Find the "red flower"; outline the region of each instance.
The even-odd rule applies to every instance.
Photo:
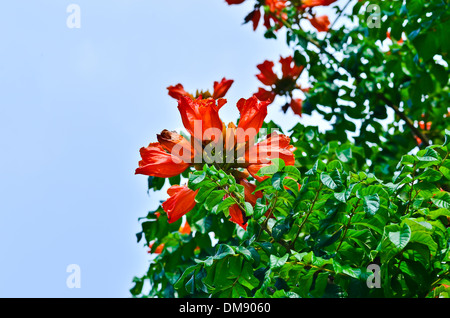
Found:
[[[217,99],[224,97],[233,83],[235,81],[224,78],[219,82],[215,81],[213,85],[214,90],[212,95],[209,91],[197,91],[196,96],[185,91],[185,90],[182,84],[178,84],[174,86],[167,87],[169,96],[173,97],[174,99],[179,100],[182,96],[189,97],[192,99],[200,98],[201,99],[206,99],[211,97]]]
[[[167,87],[169,96],[173,97],[174,99],[178,100],[182,97],[180,96],[185,96],[192,97],[192,95],[185,91],[183,86],[182,84],[178,84],[176,85]]]
[[[289,96],[291,99],[291,92],[296,89],[302,89],[296,83],[304,68],[304,66],[299,66],[295,64],[292,55],[285,58],[281,57],[279,61],[281,65],[282,73],[281,79],[273,70],[274,63],[266,60],[261,64],[257,65],[257,67],[261,72],[255,76],[265,85],[270,86],[270,91],[263,88],[258,88],[258,92],[253,95],[263,101],[267,101],[271,104],[277,95],[284,96]],[[293,102],[292,106],[298,108],[294,111],[297,115],[298,113],[299,100]],[[288,108],[283,108],[284,112]]]
[[[250,203],[254,207],[258,198],[262,198],[263,196],[262,192],[258,190],[255,194],[256,185],[251,183],[248,181],[244,179],[243,179],[238,182],[243,186],[244,186],[244,191],[245,201]]]
[[[273,70],[274,64],[272,61],[267,61],[267,60],[262,63],[258,65],[257,66],[261,73],[256,75],[257,78],[264,84],[269,86],[274,85],[278,81],[278,77],[274,72]]]
[[[139,167],[136,169],[135,174],[140,174],[157,177],[166,178],[172,177],[180,174],[188,168],[189,164],[183,161],[179,158],[171,154],[166,152],[159,143],[151,143],[148,147],[139,149],[142,159],[139,163]]]
[[[231,221],[237,224],[243,228],[245,231],[247,227],[247,221],[243,211],[240,209],[238,204],[235,204],[229,207],[230,221]]]
[[[293,152],[293,147],[290,143],[290,138],[284,135],[275,132],[266,139],[262,141],[255,146],[250,148],[245,155],[246,162],[253,164],[270,164],[270,159],[278,158],[283,159],[286,165],[295,165],[295,158]]]
[[[179,229],[179,233],[181,234],[185,234],[189,235],[191,232],[191,228],[188,222],[186,221],[183,226],[182,225]]]
[[[423,130],[430,130],[431,128],[432,122],[428,121],[430,122],[426,122],[426,125],[424,121],[420,121],[419,123],[419,127]]]
[[[319,6],[327,6],[335,2],[337,0],[303,0],[301,8],[305,8]]]
[[[327,32],[329,29],[330,23],[329,19],[327,15],[317,17],[315,16],[309,19],[308,19],[313,26],[320,32]]]
[[[388,39],[392,41],[391,35],[389,30],[387,33],[386,31],[386,35]],[[403,45],[404,41],[402,37],[401,39],[397,41],[397,44],[401,45],[402,43]]]
[[[252,11],[245,17],[244,22],[245,23],[252,21],[253,26],[253,30],[257,29],[261,16],[261,9],[264,13],[264,26],[268,29],[272,28],[271,21],[273,21],[278,25],[275,31],[279,30],[283,25],[281,20],[287,20],[287,14],[282,10],[286,8],[286,0],[266,0],[264,1],[259,1],[255,6],[254,10]],[[246,0],[225,0],[230,5],[243,3]],[[262,6],[267,6],[268,10],[267,11],[262,8]]]
[[[222,132],[223,124],[218,114],[219,109],[226,103],[226,100],[222,99],[217,100],[217,104],[213,98],[203,99],[193,99],[183,96],[178,102],[178,106],[182,119],[183,124],[189,133],[197,139],[201,140],[205,140],[205,131],[209,129],[212,133],[214,128],[217,132]],[[195,129],[195,125],[201,125],[201,131],[199,128]],[[212,141],[218,136],[213,136]]]
[[[290,105],[290,106],[294,113],[300,116],[301,118],[302,114],[302,100],[300,99],[292,99]]]
[[[271,103],[273,102],[276,96],[276,93],[271,90],[272,91],[268,91],[263,88],[259,87],[261,88],[258,88],[258,92],[253,95],[262,101],[268,101]]]
[[[224,97],[234,81],[232,80],[228,80],[225,78],[223,78],[220,83],[216,81],[215,81],[213,86],[214,88],[213,97],[214,99],[218,99]]]
[[[186,163],[191,163],[194,156],[194,150],[190,142],[182,136],[174,131],[169,131],[165,129],[161,133],[157,135],[157,138],[162,147],[173,155],[181,159]]]
[[[260,182],[268,178],[267,176],[261,177],[257,175],[258,171],[263,167],[273,164],[269,159],[279,158],[283,160],[286,165],[295,165],[294,147],[290,143],[290,138],[284,135],[276,133],[272,134],[265,140],[252,147],[246,152],[245,157],[246,162],[250,164],[247,167],[248,172],[257,180]]]
[[[163,250],[164,246],[164,243],[163,243],[159,245],[158,245],[154,251],[153,250],[153,254],[161,254]],[[150,251],[149,249],[148,253],[152,253],[152,248],[154,244],[154,242],[151,242],[149,245]]]
[[[245,133],[245,141],[252,140],[256,135],[259,131],[264,122],[264,120],[267,115],[267,105],[270,103],[266,101],[260,102],[254,95],[248,99],[241,98],[237,103],[237,107],[240,113],[240,118],[239,123],[237,128],[242,130],[240,131]],[[243,141],[242,136],[238,136],[238,143]]]
[[[244,2],[246,0],[225,0],[229,5],[238,4],[240,4]]]
[[[420,139],[418,136],[414,136],[415,139],[418,146],[420,146],[422,143],[421,137]]]
[[[258,176],[257,174],[260,169],[267,166],[269,166],[272,164],[252,164],[247,167],[247,169],[250,174],[254,178],[258,181],[261,182],[269,178],[269,176]]]
[[[183,216],[194,208],[196,204],[195,199],[198,190],[194,191],[190,189],[186,186],[172,185],[167,191],[170,197],[166,201],[162,203],[162,207],[167,214],[169,223],[175,222]]]
[[[256,8],[256,9],[250,12],[246,17],[244,21],[244,23],[249,23],[247,22],[252,21],[253,28],[254,32],[257,28],[261,17],[261,12],[259,8]]]
[[[276,27],[274,31],[278,31],[283,25],[283,21],[287,20],[287,14],[281,11],[286,7],[286,0],[266,0],[264,5],[268,6],[269,10],[268,12],[265,12],[264,19],[264,26],[268,29],[272,28],[271,20],[272,21],[274,21]]]
[[[280,63],[282,67],[283,79],[290,78],[295,80],[299,77],[302,72],[304,68],[304,66],[298,66],[294,63],[293,58],[292,56],[289,56],[285,58],[281,57],[280,59]]]
[[[241,98],[236,105],[240,113],[240,119],[237,128],[232,122],[227,126],[222,122],[218,114],[219,109],[227,102],[223,99],[205,98],[200,97],[195,99],[185,95],[181,95],[177,105],[184,125],[192,137],[190,141],[174,131],[164,130],[157,135],[158,143],[151,143],[148,147],[140,149],[142,158],[136,173],[165,178],[178,175],[185,171],[192,163],[194,155],[194,144],[196,152],[208,156],[195,164],[210,163],[206,148],[212,145],[215,154],[219,160],[226,158],[226,162],[220,161],[215,162],[220,168],[234,176],[244,188],[244,199],[254,206],[258,198],[262,198],[261,191],[255,192],[256,186],[246,180],[251,173],[257,180],[265,179],[255,176],[260,167],[272,164],[269,159],[278,158],[283,159],[286,165],[293,165],[295,160],[290,140],[287,136],[276,133],[271,134],[264,140],[255,145],[251,139],[256,137],[262,126],[267,113],[267,105],[271,102],[267,101],[260,102],[257,97],[253,96],[247,99]],[[169,197],[161,206],[166,213],[169,223],[174,223],[195,207],[198,190],[194,191],[185,186],[173,185],[168,190]],[[230,220],[246,230],[247,224],[247,217],[238,203],[229,208]],[[285,58],[280,60],[284,78],[298,77],[303,68],[292,65],[292,58]],[[233,81],[224,79],[214,83],[216,97],[225,94]],[[181,233],[190,233],[190,225],[186,223],[179,229]],[[267,68],[261,67],[262,72],[269,78],[271,69],[270,64]],[[214,129],[217,133],[210,137],[204,136],[208,129]],[[244,133],[245,138],[239,138],[240,131]],[[233,154],[232,158],[228,157],[228,153]],[[236,153],[238,157],[236,162]]]
[[[270,11],[276,13],[278,13],[282,11],[286,6],[286,0],[265,0],[265,5],[267,5],[268,6]]]

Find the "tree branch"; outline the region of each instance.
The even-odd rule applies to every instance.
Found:
[[[377,94],[377,97],[383,101],[386,105],[393,109],[396,114],[397,115],[403,120],[405,121],[407,125],[416,136],[419,137],[426,146],[430,145],[430,141],[428,137],[423,134],[421,130],[416,127],[411,119],[395,105],[388,99],[383,95],[381,94]]]

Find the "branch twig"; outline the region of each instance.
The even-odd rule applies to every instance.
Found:
[[[405,121],[407,125],[416,136],[419,137],[426,146],[430,145],[430,141],[428,137],[423,134],[421,130],[416,127],[411,119],[395,105],[388,99],[383,95],[381,94],[377,94],[377,97],[383,101],[386,105],[393,109],[396,114],[397,115],[403,120]]]

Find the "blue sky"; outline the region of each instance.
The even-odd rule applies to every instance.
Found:
[[[144,274],[148,267],[149,257],[141,243],[136,243],[135,233],[141,230],[138,218],[155,208],[166,193],[146,194],[146,177],[133,175],[139,159],[139,148],[155,141],[157,133],[166,128],[172,130],[182,127],[175,100],[168,97],[166,87],[181,82],[188,91],[212,88],[213,82],[224,77],[236,80],[227,96],[229,102],[220,112],[225,123],[237,119],[236,101],[242,97],[249,97],[259,87],[256,65],[267,59],[278,61],[280,55],[291,54],[282,37],[277,41],[264,39],[262,27],[255,33],[249,25],[242,26],[242,21],[253,5],[228,6],[224,0],[179,0],[165,1],[143,0],[91,0],[87,1],[39,0],[18,1],[3,1],[0,5],[0,94],[2,101],[0,112],[0,231],[0,297],[129,297],[132,277]],[[269,109],[269,117],[289,129],[300,119],[291,113],[283,116],[278,105]],[[72,3],[78,4],[81,9],[81,29],[68,29],[66,7]],[[78,264],[81,270],[81,289],[71,289],[66,286],[68,264]],[[317,123],[317,119],[305,116],[299,120],[303,123]]]

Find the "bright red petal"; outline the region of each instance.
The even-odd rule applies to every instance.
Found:
[[[240,99],[237,104],[237,107],[240,113],[240,117],[237,132],[237,143],[241,142],[251,140],[256,136],[264,122],[264,120],[267,115],[267,107],[269,103],[268,101],[260,102],[254,95],[248,99]]]
[[[187,92],[185,91],[183,86],[182,84],[178,84],[176,85],[167,87],[169,96],[173,97],[174,99],[178,100],[182,97],[180,96],[192,96]]]
[[[162,203],[162,207],[167,214],[169,223],[175,222],[183,216],[194,208],[196,204],[195,199],[198,190],[194,191],[185,186],[175,185],[171,187],[167,191],[170,196],[166,201]]]
[[[216,99],[224,97],[234,81],[232,80],[228,80],[225,78],[224,78],[219,82],[215,81],[214,84],[214,89],[213,98]]]
[[[328,16],[324,15],[323,16],[315,17],[309,19],[310,23],[320,32],[326,32],[329,30],[330,22]]]
[[[140,152],[142,160],[139,162],[139,166],[136,170],[135,174],[140,174],[152,176],[156,177],[167,178],[179,175],[186,170],[189,164],[184,162],[180,159],[164,151],[164,150],[159,143],[151,143],[148,147],[140,149]]]
[[[247,227],[247,222],[244,218],[244,213],[239,207],[237,204],[235,204],[229,207],[230,221],[231,221],[237,224],[243,228],[245,231]]]
[[[267,60],[262,63],[258,65],[257,66],[261,73],[256,75],[259,80],[264,84],[270,86],[275,84],[278,80],[278,76],[274,73],[273,69],[274,63],[271,61],[267,61]]]

